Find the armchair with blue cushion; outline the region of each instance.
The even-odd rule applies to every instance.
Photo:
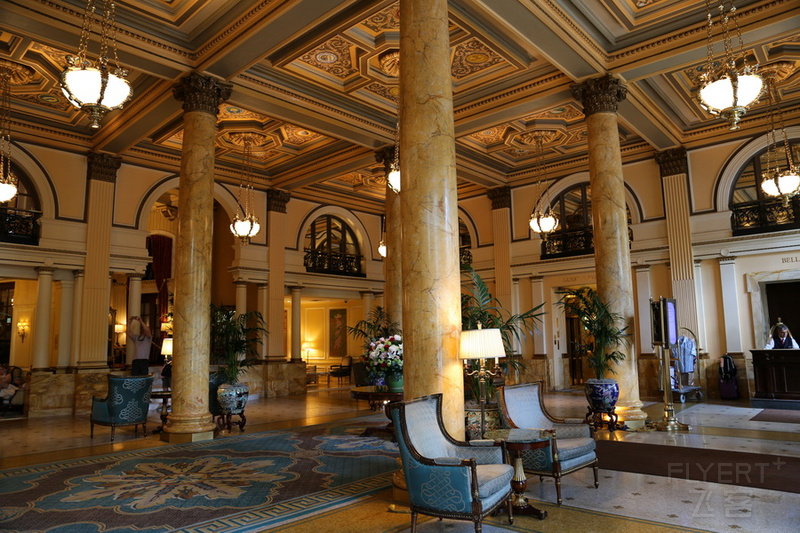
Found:
[[[415,533],[418,513],[437,517],[473,521],[476,533],[482,532],[482,519],[506,502],[509,515],[509,523],[513,523],[511,496],[512,466],[503,463],[502,448],[487,440],[472,441],[468,443],[455,440],[448,433],[443,424],[441,409],[442,393],[406,401],[390,403],[388,407],[395,429],[410,501],[411,513],[411,532]]]
[[[596,445],[591,428],[583,419],[560,419],[552,416],[547,412],[543,400],[543,381],[509,386],[499,387],[497,395],[504,423],[511,428],[539,429],[552,431],[551,445],[545,448],[523,452],[522,456],[524,472],[539,475],[541,479],[546,476],[555,478],[558,505],[562,504],[561,489],[561,476],[568,474],[589,466],[593,468],[595,489],[599,486],[597,459],[595,452]]]
[[[92,397],[91,430],[89,435],[93,438],[94,424],[112,427],[110,441],[114,441],[115,427],[134,425],[134,431],[136,436],[139,424],[142,425],[144,435],[146,435],[146,425],[149,408],[151,392],[154,378],[152,374],[147,376],[133,376],[108,374],[108,393],[106,398]]]

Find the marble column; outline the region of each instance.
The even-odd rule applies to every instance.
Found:
[[[290,288],[291,296],[291,309],[292,313],[291,334],[291,361],[297,363],[302,362],[302,344],[301,321],[301,305],[302,287],[298,286],[294,286]]]
[[[243,281],[234,281],[235,291],[235,308],[237,314],[243,314],[247,312],[247,283]]]
[[[58,357],[57,366],[60,372],[64,370],[71,365],[72,351],[72,338],[74,317],[72,312],[74,304],[75,294],[75,283],[73,279],[60,281],[61,289],[60,316],[58,346]]]
[[[402,277],[404,282],[403,303],[405,398],[411,398],[438,392],[443,393],[443,420],[448,431],[457,438],[464,436],[464,396],[463,367],[458,357],[460,336],[460,280],[456,170],[450,53],[450,38],[447,0],[401,0],[400,47],[401,66],[400,161],[403,182],[401,202],[403,242]]]
[[[384,265],[384,309],[390,320],[397,323],[402,331],[403,288],[402,275],[402,253],[403,249],[402,234],[401,204],[400,195],[392,190],[386,183],[385,192],[385,206],[384,234],[383,238],[387,248],[387,254],[383,261]],[[388,175],[393,155],[393,147],[385,150],[379,160],[383,162],[385,175]]]
[[[82,307],[82,301],[84,274],[82,270],[74,271],[74,281],[75,285],[74,292],[74,298],[72,312],[73,319],[72,330],[72,340],[70,366],[75,368],[78,364],[78,356],[80,348],[80,339]]]
[[[87,178],[89,183],[86,238],[87,250],[85,261],[80,324],[78,363],[79,368],[90,370],[102,370],[107,368],[108,314],[110,299],[109,273],[110,269],[110,246],[116,175],[122,161],[120,157],[104,153],[92,152],[88,154]]]
[[[268,281],[268,313],[265,318],[269,329],[267,356],[267,360],[286,361],[284,329],[285,265],[285,248],[286,238],[285,229],[286,209],[290,196],[290,192],[271,188],[267,193],[268,264],[269,268]]]
[[[618,104],[626,97],[627,89],[618,79],[610,75],[605,75],[572,86],[573,96],[582,103],[586,117],[590,182],[592,193],[592,206],[597,290],[600,297],[607,302],[612,311],[621,315],[633,332],[634,304],[627,218],[617,115]],[[635,339],[631,339],[630,347],[623,348],[627,356],[620,364],[615,365],[613,378],[619,382],[620,398],[617,404],[617,414],[631,427],[642,427],[646,418],[639,395],[638,373],[634,347]]]
[[[128,317],[123,318],[128,326],[125,327],[129,327],[133,324],[128,322],[128,318],[132,316],[141,316],[141,291],[143,274],[139,273],[128,274],[128,292],[127,311]],[[126,342],[126,361],[127,365],[131,365],[133,360],[136,356],[135,351],[135,344],[132,342]],[[138,327],[138,321],[134,324]],[[133,334],[135,332],[127,332]]]
[[[173,90],[174,97],[183,103],[183,140],[179,186],[181,207],[178,212],[178,229],[176,243],[174,310],[174,346],[172,388],[172,410],[161,438],[170,442],[186,442],[212,439],[214,428],[208,406],[210,330],[211,272],[213,216],[214,156],[215,148],[216,120],[220,103],[231,95],[231,86],[197,73],[192,73],[180,80]]]
[[[511,189],[507,186],[490,189],[487,194],[491,201],[492,209],[493,253],[495,262],[494,268],[495,272],[495,286],[494,295],[504,309],[510,309],[512,297],[511,292],[511,255],[510,251],[511,241]]]
[[[38,277],[38,289],[35,320],[31,324],[33,342],[32,349],[32,371],[47,371],[51,368],[50,351],[50,333],[53,277],[54,269],[50,267],[37,267]]]
[[[671,271],[672,297],[676,299],[678,324],[682,328],[687,328],[691,333],[679,330],[679,335],[685,335],[697,340],[698,323],[694,281],[694,262],[691,238],[690,207],[691,202],[688,179],[688,163],[685,147],[660,152],[655,156],[660,168],[665,209]]]

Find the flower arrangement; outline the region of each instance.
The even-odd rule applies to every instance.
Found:
[[[364,360],[370,373],[376,376],[384,376],[394,374],[402,374],[403,368],[403,347],[401,335],[392,335],[387,338],[382,337],[369,343],[369,351],[364,355]]]

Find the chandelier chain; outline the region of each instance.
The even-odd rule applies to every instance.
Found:
[[[0,180],[4,182],[11,177],[10,164],[10,97],[11,75],[10,70],[4,68],[0,70]]]

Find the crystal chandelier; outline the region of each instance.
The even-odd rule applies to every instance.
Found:
[[[546,180],[546,171],[544,159],[544,132],[536,131],[533,136],[536,145],[537,161],[537,193],[538,198],[533,212],[530,217],[529,225],[535,233],[540,234],[546,239],[548,234],[556,230],[558,226],[558,219],[549,206],[542,208],[543,198],[543,194],[546,189],[544,185]]]
[[[399,148],[400,125],[399,121],[398,121],[395,133],[395,141],[393,149],[393,159],[390,166],[390,170],[387,176],[388,185],[394,192],[399,194],[401,189],[401,176],[399,158],[399,154],[400,146]]]
[[[17,193],[17,188],[16,181],[12,173],[10,155],[11,140],[10,125],[10,99],[11,73],[10,69],[0,66],[0,202],[7,202],[15,197]]]
[[[133,96],[129,82],[125,79],[128,72],[120,67],[117,51],[116,40],[115,7],[114,0],[101,0],[103,13],[100,19],[100,51],[96,66],[86,57],[89,38],[95,17],[95,0],[87,0],[78,48],[77,56],[67,56],[68,66],[61,74],[60,83],[64,94],[71,103],[88,114],[92,128],[98,128],[100,121],[107,112],[121,107]],[[109,71],[109,45],[113,54],[114,69]]]
[[[719,21],[725,54],[722,65],[716,69],[713,57],[713,43],[712,36],[714,23],[712,13],[711,0],[706,0],[707,14],[707,60],[700,78],[701,84],[698,93],[699,104],[711,114],[729,120],[731,130],[737,130],[740,119],[752,105],[756,103],[764,90],[764,81],[757,73],[758,65],[750,65],[745,54],[740,30],[736,18],[736,8],[730,0],[730,7],[726,13],[725,0],[718,0]],[[730,33],[731,24],[736,32],[740,51],[738,59],[734,54]],[[737,60],[742,66],[737,70]]]
[[[761,189],[770,196],[782,196],[784,205],[788,207],[788,198],[800,192],[800,173],[793,161],[792,153],[785,129],[782,111],[777,104],[777,91],[775,85],[774,75],[767,77],[767,90],[769,98],[768,112],[770,127],[768,134],[769,145],[766,156],[766,171],[762,173]],[[783,145],[783,150],[787,165],[786,170],[782,171],[778,162],[781,140]],[[778,120],[782,139],[778,140],[775,122],[775,112],[777,108]]]
[[[230,228],[233,235],[240,239],[243,245],[249,244],[251,238],[258,234],[260,230],[260,224],[258,218],[252,213],[252,167],[251,163],[252,157],[252,146],[255,140],[255,135],[247,134],[239,134],[231,137],[234,142],[241,142],[243,145],[243,166],[244,178],[240,181],[238,197],[238,207],[237,212],[231,223]]]

